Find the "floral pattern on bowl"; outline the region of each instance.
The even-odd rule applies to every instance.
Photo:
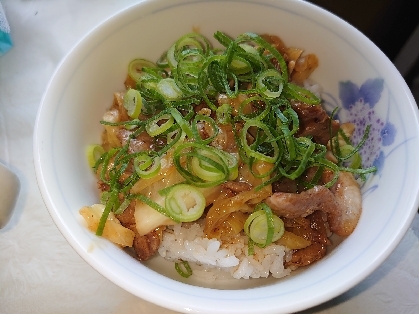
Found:
[[[325,106],[328,110],[338,107],[341,108],[335,118],[345,122],[349,122],[355,124],[355,130],[352,139],[354,145],[357,145],[362,139],[368,126],[370,126],[368,137],[363,145],[360,149],[364,167],[376,166],[379,175],[384,166],[385,159],[393,150],[392,146],[395,142],[397,134],[397,129],[394,124],[389,121],[389,113],[387,109],[386,116],[380,116],[375,109],[378,104],[383,106],[386,105],[389,107],[389,101],[385,94],[384,80],[380,78],[374,78],[368,79],[360,86],[349,80],[339,82],[339,92],[340,106],[336,98],[326,92],[323,95]],[[389,151],[385,147],[391,148]]]

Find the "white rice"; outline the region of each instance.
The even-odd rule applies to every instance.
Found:
[[[288,260],[291,256],[291,251],[283,246],[273,244],[263,249],[256,246],[254,248],[254,255],[248,256],[247,236],[238,235],[228,243],[222,243],[215,239],[209,239],[204,236],[202,224],[197,223],[190,224],[180,224],[173,226],[167,228],[163,235],[163,239],[158,252],[164,258],[170,261],[177,261],[181,260],[190,262],[194,275],[208,280],[223,279],[227,278],[231,276],[236,279],[245,278],[243,279],[267,277],[271,275],[276,278],[280,278],[289,275],[292,270],[284,268],[284,260]]]
[[[321,96],[323,92],[323,88],[317,83],[310,79],[306,79],[303,83],[303,87],[308,90],[310,91],[318,97],[321,98]]]

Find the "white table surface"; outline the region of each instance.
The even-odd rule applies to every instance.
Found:
[[[21,182],[21,191],[15,212],[9,224],[0,231],[0,313],[156,313],[163,314],[176,313],[135,297],[106,279],[79,257],[62,236],[53,222],[44,204],[37,185],[33,162],[33,131],[37,110],[48,81],[62,58],[86,33],[110,16],[139,1],[131,0],[108,1],[104,0],[0,0],[6,13],[14,43],[12,50],[0,58],[0,161],[12,168],[17,174]],[[342,295],[305,313],[419,313],[419,215],[416,215],[412,225],[397,248],[382,265],[362,282]]]

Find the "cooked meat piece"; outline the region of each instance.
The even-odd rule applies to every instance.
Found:
[[[116,215],[116,217],[124,227],[128,228],[135,232],[137,232],[137,230],[135,226],[136,222],[135,223],[135,218],[134,214],[135,210],[135,202],[131,202],[127,208],[126,208],[122,214],[120,214]]]
[[[309,218],[310,222],[310,226],[313,231],[315,231],[318,235],[317,241],[314,242],[316,242],[328,245],[332,244],[331,243],[330,239],[328,237],[329,233],[327,221],[327,217],[323,212],[319,211],[315,211],[315,212],[308,216],[307,218]]]
[[[150,258],[156,253],[160,245],[162,236],[162,230],[158,228],[152,231],[145,235],[141,236],[138,232],[136,227],[135,216],[134,217],[135,207],[134,202],[131,202],[129,206],[125,210],[122,214],[116,215],[116,216],[119,221],[123,226],[132,230],[135,234],[133,245],[134,250],[138,259],[142,261],[148,260]]]
[[[309,167],[298,180],[292,180],[288,178],[284,177],[277,181],[272,184],[272,189],[273,193],[278,192],[296,193],[300,193],[308,189],[304,182],[311,182],[316,174],[318,167]],[[328,182],[327,180],[328,179],[331,180],[330,174],[334,175],[332,172],[326,169],[322,169],[323,173],[327,173],[327,178],[326,180],[326,175],[322,175],[318,183],[319,184],[324,184]]]
[[[328,221],[332,231],[341,236],[348,236],[353,232],[360,218],[362,210],[362,197],[358,182],[355,179],[351,173],[347,172],[341,172],[337,181],[330,189],[339,205],[339,212],[335,215],[331,213],[328,213]]]
[[[150,259],[157,251],[159,247],[161,242],[162,232],[160,229],[156,229],[145,235],[141,236],[137,233],[136,233],[133,244],[133,247],[137,256],[140,261],[144,261]]]
[[[319,65],[319,61],[316,55],[314,54],[307,54],[309,55],[300,56],[295,62],[292,73],[290,72],[290,80],[294,83],[301,85],[304,83],[304,82],[318,66]]]
[[[283,217],[282,219],[284,223],[285,228],[288,230],[291,228],[301,227],[304,228],[310,228],[310,220],[307,218],[303,217],[289,218]]]
[[[155,150],[155,139],[152,137],[146,132],[141,132],[137,137],[130,140],[129,151],[129,153],[131,153],[143,151]],[[121,143],[123,147],[128,141],[133,132],[124,128],[119,128],[117,135],[118,139]]]
[[[347,236],[351,234],[355,228],[361,215],[362,207],[362,199],[358,184],[351,173],[345,172],[341,172],[336,183],[329,189],[323,186],[316,186],[306,191],[299,193],[289,193],[277,192],[266,199],[266,204],[279,216],[289,218],[305,217],[317,210],[327,213],[331,231],[340,236]]]
[[[298,185],[297,181],[289,179],[289,178],[284,177],[277,181],[272,184],[272,189],[273,193],[278,192],[296,193],[298,190]]]
[[[222,184],[222,188],[226,188],[233,192],[234,194],[235,195],[241,192],[247,191],[251,190],[252,186],[246,182],[226,181],[228,182],[226,182]]]
[[[214,131],[207,123],[203,122],[199,122],[196,124],[199,135],[201,138],[201,139],[205,140],[212,136],[213,136],[214,132],[212,131]]]
[[[338,209],[338,205],[331,191],[323,186],[316,186],[308,190],[300,193],[288,193],[278,192],[274,194],[266,199],[266,204],[271,207],[272,211],[276,213],[279,216],[289,218],[305,217],[317,210],[321,210],[327,212],[336,212]]]
[[[286,230],[303,238],[311,242],[311,245],[305,248],[293,251],[292,260],[285,264],[287,266],[293,265],[294,266],[307,266],[322,258],[326,253],[326,247],[332,244],[328,237],[327,221],[325,220],[321,211],[316,211],[304,218],[302,217],[292,218],[294,219],[283,218]]]
[[[127,111],[124,106],[124,102],[123,97],[124,99],[125,92],[118,92],[114,93],[114,99],[113,104],[112,106],[117,109],[119,113],[119,117],[120,121],[126,121],[130,119],[128,115]]]
[[[98,180],[97,183],[97,188],[100,189],[98,190],[103,192],[105,191],[109,191],[110,189],[109,185],[101,180]]]
[[[203,100],[200,104],[194,105],[194,107],[193,108],[196,114],[199,114],[207,116],[209,115],[211,118],[215,119],[216,117],[216,113],[209,108],[207,103],[204,101]],[[186,115],[189,112],[185,112]]]
[[[261,36],[264,40],[268,42],[277,50],[283,55],[285,55],[287,48],[281,38],[275,35],[267,34],[262,34]]]
[[[309,246],[303,249],[298,250],[294,252],[290,261],[285,263],[285,267],[292,266],[298,266],[300,267],[309,265],[319,260],[325,256],[327,251],[326,249],[326,245],[319,243],[314,243]]]
[[[336,134],[339,128],[339,122],[335,120],[331,120],[329,116],[326,112],[321,106],[317,105],[311,105],[300,103],[293,103],[292,107],[296,112],[299,118],[300,123],[298,133],[295,135],[300,136],[313,136],[313,140],[317,143],[321,144],[326,145],[330,139],[330,135],[329,126],[331,122],[332,134],[333,137]]]
[[[234,134],[233,128],[231,124],[226,124],[224,125],[219,125],[219,132],[218,134],[211,143],[211,145],[217,148],[230,153],[238,153],[238,149]],[[237,129],[237,124],[236,127]]]
[[[328,237],[326,225],[326,221],[324,221],[322,216],[322,212],[316,211],[310,215],[305,218],[301,217],[293,219],[284,219],[286,230],[291,232],[313,243],[315,242],[327,245],[330,245],[331,243]]]

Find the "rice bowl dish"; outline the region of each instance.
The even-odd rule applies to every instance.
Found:
[[[352,142],[352,133],[356,132],[354,123],[344,123],[333,119],[334,113],[327,113],[321,106],[321,95],[312,93],[309,77],[320,63],[314,54],[306,54],[301,48],[287,47],[278,36],[243,33],[235,39],[218,30],[214,36],[225,48],[213,48],[209,39],[196,32],[183,35],[166,50],[156,63],[139,57],[129,63],[124,91],[115,93],[112,105],[104,114],[101,123],[104,127],[101,144],[90,145],[87,150],[87,159],[97,177],[101,204],[83,207],[80,211],[90,230],[121,247],[132,247],[136,258],[141,261],[149,260],[158,252],[162,257],[175,262],[175,270],[186,279],[194,273],[189,262],[196,263],[210,274],[212,268],[229,270],[233,278],[283,277],[295,269],[313,264],[325,256],[333,234],[348,237],[355,229],[362,211],[360,184],[377,171],[376,167],[363,168],[359,151],[368,140],[371,124],[366,125],[357,142]]]
[[[49,86],[40,109],[35,134],[35,161],[39,185],[50,213],[62,233],[81,256],[104,276],[139,297],[177,311],[212,313],[251,313],[257,307],[260,313],[283,313],[302,310],[330,299],[342,293],[367,276],[390,254],[410,224],[418,204],[417,195],[419,184],[415,175],[418,171],[415,161],[418,154],[418,117],[416,105],[410,93],[394,67],[376,47],[352,27],[327,12],[304,2],[295,1],[273,2],[232,1],[220,12],[218,1],[181,2],[169,5],[163,1],[146,1],[116,15],[83,39],[60,65]],[[238,266],[236,258],[224,250],[217,242],[203,236],[203,230],[189,221],[185,226],[167,225],[167,238],[163,238],[155,256],[142,262],[110,242],[89,231],[78,209],[100,202],[97,191],[97,180],[86,161],[84,149],[93,143],[100,143],[103,126],[98,123],[108,109],[114,93],[125,89],[124,82],[127,72],[127,65],[137,57],[153,60],[180,36],[195,30],[209,38],[220,28],[233,37],[248,32],[279,35],[289,47],[300,47],[318,57],[319,65],[310,77],[314,85],[306,82],[305,88],[321,93],[323,107],[329,113],[339,106],[338,120],[351,123],[362,131],[352,135],[360,142],[366,125],[371,125],[370,135],[359,151],[365,168],[376,167],[377,171],[362,184],[362,213],[356,227],[350,235],[336,246],[330,246],[327,256],[303,270],[290,273],[282,261],[290,258],[288,250],[274,246],[265,248],[264,256],[277,255],[272,261],[260,259],[260,265],[253,264],[253,269]],[[188,240],[195,250],[205,250],[208,254],[189,256],[194,275],[188,278],[180,277],[172,263],[180,258],[174,253],[182,251],[181,247],[174,249],[176,236],[178,242]],[[217,276],[198,265],[192,265],[194,260],[201,264],[203,258],[216,268],[225,267],[228,272],[219,272]],[[245,234],[234,249],[244,258],[248,249]],[[171,26],[176,19],[176,29],[167,27],[159,22],[164,19]],[[153,24],[153,35],[146,31],[138,33],[138,29],[148,29]],[[208,12],[208,17],[199,17],[193,12]],[[263,277],[253,280],[236,280],[240,278]],[[185,233],[184,227],[194,235],[189,238]],[[209,16],[218,15],[216,24]],[[270,275],[266,277],[266,268],[271,269]],[[258,15],[264,21],[250,18]],[[181,258],[185,259],[188,252],[184,251]],[[161,40],[153,40],[157,33]],[[150,41],[153,45],[142,45]]]

